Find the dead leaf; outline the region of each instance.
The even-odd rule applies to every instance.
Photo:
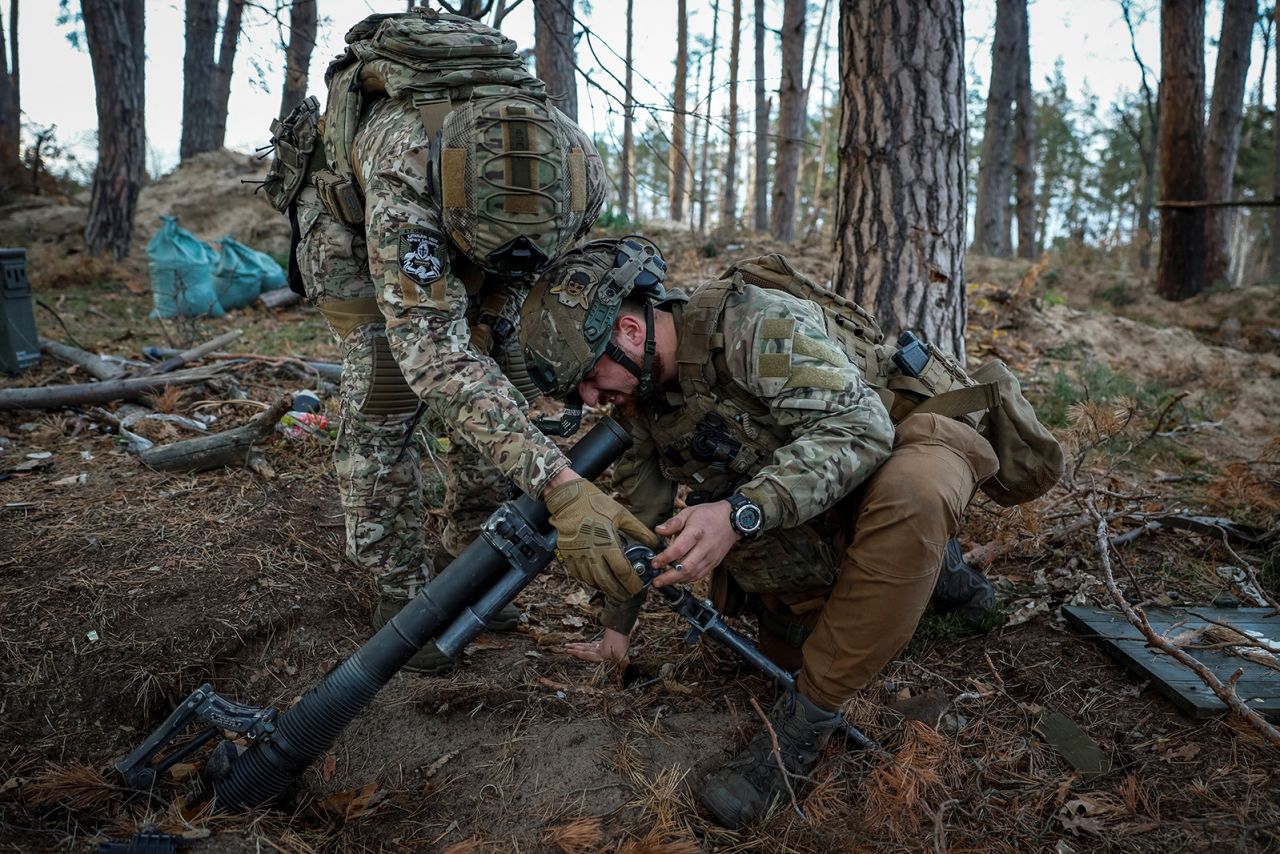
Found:
[[[1167,762],[1172,762],[1178,760],[1188,761],[1192,759],[1198,755],[1201,749],[1200,744],[1188,743],[1177,749],[1168,748],[1160,753],[1160,758]]]
[[[191,779],[197,775],[198,771],[197,765],[193,763],[188,763],[181,762],[173,764],[168,770],[168,773],[173,780],[177,782],[182,782]]]
[[[371,813],[381,801],[385,799],[386,793],[379,790],[376,782],[371,782],[357,790],[343,790],[321,801],[319,805],[322,809],[339,816],[348,821],[354,821]]]
[[[565,597],[565,601],[568,605],[580,608],[589,608],[591,600],[591,594],[586,590],[582,588],[576,588],[570,594]]]
[[[582,628],[586,623],[586,618],[576,615],[568,615],[561,618],[561,623],[565,625],[577,628]]]
[[[330,752],[325,756],[321,766],[320,775],[323,780],[327,782],[331,780],[336,770],[336,764],[337,762],[335,753]]]
[[[87,473],[83,472],[69,476],[53,481],[51,485],[60,487],[65,486],[81,485],[87,483],[88,477]]]
[[[1101,821],[1091,815],[1099,811],[1098,804],[1086,798],[1076,798],[1066,803],[1059,811],[1057,817],[1064,829],[1077,836],[1082,832],[1100,836],[1102,829]]]

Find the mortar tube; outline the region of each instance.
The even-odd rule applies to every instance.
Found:
[[[424,644],[451,623],[509,564],[485,538],[481,536],[368,641],[277,719],[274,732],[256,742],[233,762],[226,776],[213,782],[213,808],[220,811],[259,806],[279,796],[306,767],[325,753],[350,722],[363,710],[377,693]],[[573,470],[589,480],[598,476],[632,444],[630,438],[617,423],[605,418],[567,453]],[[548,511],[543,503],[523,495],[514,506],[530,525],[545,535],[550,529]],[[551,554],[547,554],[528,579],[550,562]]]

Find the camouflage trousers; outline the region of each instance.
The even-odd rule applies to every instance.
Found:
[[[342,323],[327,314],[331,329],[341,348],[343,372],[340,388],[340,425],[334,456],[339,494],[345,517],[347,559],[373,573],[382,593],[398,597],[413,596],[430,577],[433,565],[443,566],[476,536],[484,520],[505,497],[505,480],[498,470],[467,443],[454,438],[446,444],[414,435],[418,413],[411,407],[396,413],[369,412],[380,355],[386,353],[386,326],[375,319]],[[306,189],[297,202],[302,239],[296,252],[310,301],[318,307],[374,297],[364,239],[328,216],[319,206],[313,189]],[[425,533],[424,465],[429,478],[445,481],[440,527],[431,538]],[[429,556],[426,546],[428,539],[439,539],[443,554]]]

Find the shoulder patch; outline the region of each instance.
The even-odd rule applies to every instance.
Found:
[[[403,276],[415,285],[424,286],[429,284],[442,276],[444,272],[445,241],[441,235],[416,228],[407,228],[401,231],[399,239],[399,251],[400,269]]]
[[[839,366],[848,361],[844,354],[835,347],[802,334],[792,338],[792,350],[795,354],[807,356],[820,360],[832,365]]]

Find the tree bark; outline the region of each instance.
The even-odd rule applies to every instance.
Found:
[[[1020,57],[1019,42],[1023,32],[1023,20],[1026,16],[1026,0],[998,0],[996,7],[995,34],[992,50],[991,75],[985,114],[985,125],[977,181],[975,211],[973,252],[980,254],[1001,257],[1009,255],[1009,224],[1005,216],[1010,194],[1010,157],[1012,105],[1016,94],[1018,61]]]
[[[703,134],[700,156],[698,232],[705,235],[707,229],[709,188],[710,184],[708,170],[709,140],[715,90],[715,64],[718,42],[719,0],[714,0],[712,7],[713,21],[712,36],[708,61],[709,66],[707,93],[704,101],[705,118],[703,122]]]
[[[306,98],[311,57],[315,45],[317,32],[317,9],[315,0],[295,0],[290,11],[290,40],[286,51],[287,61],[285,82],[279,116],[283,118]]]
[[[86,248],[92,256],[108,250],[121,260],[128,252],[138,194],[145,180],[145,49],[145,0],[100,0],[83,5],[83,20],[94,76],[98,122],[98,155],[85,233]]]
[[[1023,6],[1020,18],[1021,31],[1018,40],[1018,55],[1016,64],[1014,138],[1013,164],[1015,180],[1017,237],[1017,254],[1019,258],[1032,259],[1036,257],[1035,134],[1034,100],[1030,74],[1029,41],[1029,16],[1025,7],[1025,0],[1021,0]]]
[[[738,83],[738,64],[740,60],[741,28],[742,19],[741,0],[732,0],[732,13],[729,100],[725,121],[728,135],[726,159],[723,173],[719,227],[723,230],[732,229],[736,223],[737,205],[738,107],[737,91]]]
[[[292,403],[292,397],[286,396],[280,398],[268,409],[260,413],[244,425],[217,434],[189,439],[149,448],[139,454],[139,461],[155,470],[197,472],[232,465],[244,465],[248,463],[253,444],[268,436]]]
[[[624,116],[622,159],[622,166],[620,178],[620,215],[626,221],[630,216],[639,216],[631,205],[632,184],[635,166],[634,131],[633,62],[633,43],[634,29],[633,8],[634,0],[627,0],[626,17]]]
[[[1270,224],[1270,277],[1273,282],[1280,281],[1280,207],[1273,207],[1271,211]],[[1280,202],[1280,121],[1273,121],[1273,200]],[[1280,92],[1280,49],[1278,49],[1275,63],[1275,71],[1276,92]],[[1274,30],[1280,40],[1280,3],[1276,4],[1274,15]]]
[[[20,117],[22,112],[21,97],[19,41],[19,18],[20,4],[19,0],[10,0],[10,74],[16,114]]]
[[[183,66],[183,104],[180,161],[185,162],[197,154],[215,149],[215,131],[217,123],[215,117],[215,87],[210,85],[215,72],[213,52],[218,21],[218,0],[185,0],[185,50]]]
[[[805,25],[805,0],[785,0],[781,36],[782,69],[779,90],[779,136],[775,159],[775,177],[772,195],[770,230],[774,237],[785,242],[793,242],[795,234],[795,212],[800,151],[803,142],[805,111],[803,68]]]
[[[1205,199],[1204,126],[1204,0],[1163,0],[1161,22],[1161,63],[1159,153],[1162,200],[1195,201]],[[1182,300],[1200,293],[1205,287],[1206,238],[1204,208],[1166,208],[1162,212],[1157,287],[1158,294],[1168,300]]]
[[[241,25],[242,14],[246,0],[230,0],[223,27],[218,60],[214,68],[213,84],[214,92],[214,120],[213,139],[215,149],[224,147],[230,88]]]
[[[765,47],[764,0],[755,0],[755,152],[753,206],[753,228],[764,233],[768,228],[768,171],[767,164],[769,153],[769,122],[770,106],[766,98],[764,53]]]
[[[535,58],[537,75],[546,84],[548,93],[558,108],[576,122],[577,118],[577,91],[575,75],[575,55],[573,38],[574,22],[574,0],[534,0],[535,36]]]
[[[12,31],[11,39],[6,43],[2,20],[0,20],[0,201],[6,200],[21,182],[20,135],[20,109],[17,88],[17,75],[10,70],[9,50],[17,57],[16,31]]]
[[[687,153],[685,147],[688,47],[687,0],[678,0],[677,20],[677,53],[675,61],[675,73],[672,132],[668,155],[669,181],[669,218],[677,223],[683,222],[685,214]]]
[[[1233,178],[1239,145],[1246,79],[1249,66],[1253,28],[1257,15],[1257,0],[1225,0],[1205,146],[1205,175],[1207,200],[1226,201],[1232,199],[1234,184]],[[1229,208],[1214,208],[1206,210],[1206,281],[1211,282],[1227,281],[1230,264],[1229,233],[1237,212]]]
[[[843,0],[840,14],[841,114],[835,238],[835,289],[873,311],[890,340],[902,330],[913,329],[940,349],[963,358],[966,303],[963,272],[965,229],[965,96],[961,0],[937,0],[928,4],[910,0]]]

